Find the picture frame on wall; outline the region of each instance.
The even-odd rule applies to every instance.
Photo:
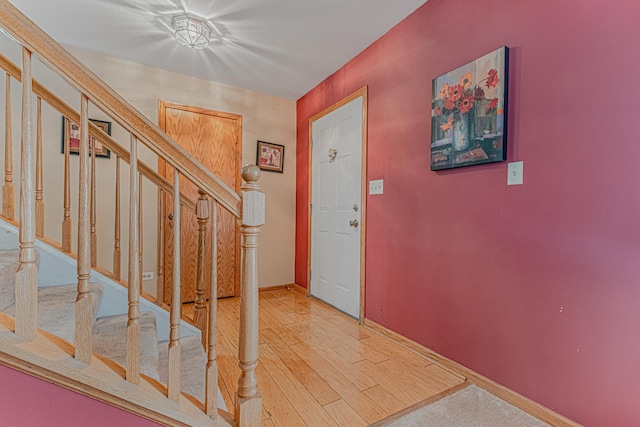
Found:
[[[256,163],[261,170],[283,173],[284,157],[284,151],[285,147],[281,145],[262,141],[258,141],[257,146],[257,156]]]
[[[502,47],[494,51],[432,80],[431,131],[430,162],[432,171],[489,163],[506,161],[507,149],[507,100],[508,78],[508,47]]]
[[[70,154],[79,154],[80,138],[80,129],[78,124],[71,122],[69,124],[69,140]],[[89,145],[90,149],[95,143],[95,153],[96,157],[110,158],[110,151],[102,144],[94,138],[90,136],[89,139]],[[95,125],[108,135],[111,135],[111,122],[94,119],[88,119]],[[62,119],[62,143],[61,152],[64,153],[68,119],[63,116]]]

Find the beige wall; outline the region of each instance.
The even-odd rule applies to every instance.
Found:
[[[260,183],[266,195],[266,223],[260,235],[259,266],[259,283],[261,287],[292,283],[294,278],[295,188],[295,102],[210,81],[199,79],[81,50],[71,49],[73,53],[102,79],[153,122],[157,123],[158,100],[162,100],[242,115],[242,164],[255,163],[257,139],[285,145],[284,173],[263,172]],[[46,105],[43,110],[44,187],[46,211],[46,235],[61,241],[62,202],[63,198],[62,186],[61,116]],[[111,270],[113,253],[115,158],[97,159],[98,215],[97,227],[100,238],[98,249],[99,264]],[[155,187],[148,183],[143,183],[143,271],[157,272],[157,199]],[[79,94],[63,81],[50,73],[42,64],[35,63],[34,76],[76,109],[79,105]],[[122,227],[123,275],[126,279],[128,190],[129,178],[127,165],[122,165]],[[12,86],[14,134],[14,170],[19,171],[20,85],[14,82]],[[128,148],[129,134],[114,122],[111,133],[119,143]],[[142,148],[139,158],[155,169],[157,165],[157,156]],[[72,184],[72,217],[76,219],[77,186]],[[143,282],[144,290],[153,295],[157,292],[155,280]],[[111,120],[103,113],[93,106],[89,113],[91,118]],[[72,183],[76,182],[78,157],[71,156]],[[10,59],[19,61],[18,55]]]

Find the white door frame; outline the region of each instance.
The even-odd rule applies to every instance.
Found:
[[[362,96],[362,142],[361,195],[361,218],[360,222],[361,226],[360,243],[360,297],[359,322],[363,323],[365,316],[365,256],[366,228],[367,172],[367,108],[368,88],[365,86],[313,116],[309,120],[309,160],[308,179],[309,183],[308,196],[308,240],[307,277],[308,281],[307,296],[311,295],[311,286],[312,234],[312,213],[311,211],[313,178],[313,165],[312,161],[313,151],[311,147],[313,134],[312,133],[312,123],[356,99]]]

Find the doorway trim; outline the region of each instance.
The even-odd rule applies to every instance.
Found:
[[[164,132],[166,128],[166,109],[175,109],[198,114],[203,114],[221,117],[235,121],[237,128],[236,153],[236,171],[241,172],[242,168],[242,143],[243,139],[242,132],[243,128],[242,124],[243,116],[238,114],[229,113],[201,107],[192,106],[170,102],[158,99],[158,125]],[[235,275],[236,279],[240,279],[241,275],[241,240],[240,227],[236,223],[235,238]],[[242,182],[241,173],[237,173],[234,182],[233,189],[236,193],[240,192]],[[235,280],[234,287],[234,297],[239,297],[241,294],[240,280]],[[164,239],[163,223],[158,220],[158,237]],[[158,198],[159,210],[159,216],[164,214],[164,206],[160,197]],[[206,286],[205,300],[211,298],[210,291],[210,286]],[[210,209],[216,208],[217,202],[209,197],[211,203]],[[163,160],[158,156],[158,172],[163,164]],[[158,257],[163,256],[160,252],[161,248],[158,246]],[[158,292],[160,289],[160,283],[157,284]],[[168,278],[164,277],[165,284]],[[164,282],[162,286],[164,293]],[[164,249],[164,240],[162,245]]]
[[[367,144],[368,140],[367,130],[368,86],[364,86],[339,101],[316,114],[309,119],[309,130],[308,190],[308,230],[307,241],[308,245],[307,252],[307,296],[311,296],[311,276],[312,224],[311,212],[313,176],[312,162],[313,158],[312,141],[313,134],[312,129],[313,122],[323,117],[356,99],[360,97],[363,97],[362,112],[362,140],[361,145],[362,149],[361,186],[361,216],[360,255],[360,294],[359,323],[362,324],[365,317],[365,289],[366,245],[367,215],[366,217],[367,209]]]

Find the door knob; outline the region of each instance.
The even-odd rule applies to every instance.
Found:
[[[173,220],[174,216],[174,215],[173,213],[169,213],[168,218],[169,220]]]
[[[357,228],[359,224],[358,220],[356,219],[351,221],[350,220],[349,225],[355,228]]]

